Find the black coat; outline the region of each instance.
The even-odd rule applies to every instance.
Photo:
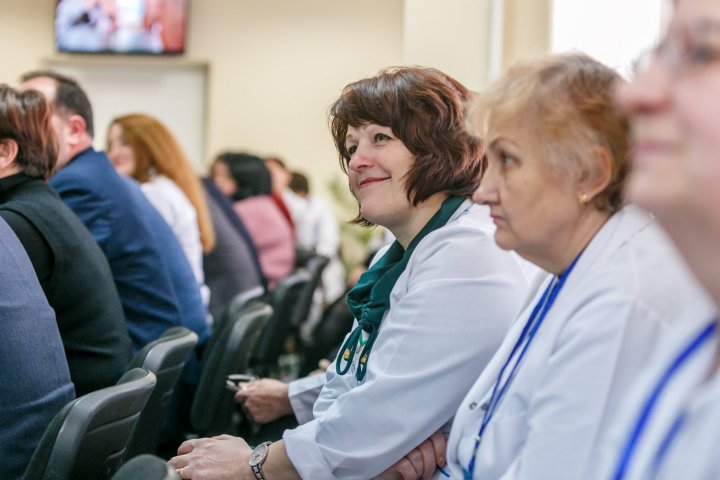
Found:
[[[55,312],[71,375],[78,396],[114,384],[123,373],[131,357],[131,345],[120,300],[105,256],[81,221],[45,182],[20,174],[0,179],[0,213],[18,237],[30,258],[48,302]]]

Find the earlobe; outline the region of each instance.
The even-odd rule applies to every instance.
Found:
[[[16,141],[12,139],[5,139],[0,141],[0,169],[4,170],[5,169],[11,166],[17,157],[18,151],[18,145]]]
[[[68,142],[70,145],[74,145],[78,144],[81,140],[81,136],[86,132],[87,126],[85,120],[79,115],[74,114],[69,117],[67,121],[68,130]]]
[[[594,147],[590,153],[592,159],[591,163],[584,168],[580,178],[578,191],[582,193],[584,202],[580,204],[586,204],[593,200],[595,197],[606,189],[612,180],[613,174],[613,162],[612,155],[605,147]]]

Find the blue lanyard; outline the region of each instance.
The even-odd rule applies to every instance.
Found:
[[[649,418],[660,397],[672,378],[678,371],[682,365],[708,341],[712,338],[716,330],[716,321],[714,320],[703,328],[673,361],[661,377],[646,402],[627,441],[613,476],[613,480],[622,480],[626,474],[631,460],[644,430],[648,423]],[[656,471],[672,442],[681,429],[684,421],[684,416],[682,413],[673,424],[662,442],[654,460],[654,467]]]
[[[516,374],[518,368],[538,330],[572,270],[580,257],[582,251],[573,261],[563,274],[558,276],[550,282],[538,302],[535,306],[509,356],[500,371],[494,386],[490,399],[487,404],[481,425],[475,440],[472,456],[467,468],[463,468],[465,480],[472,480],[478,450],[486,428]],[[504,383],[502,381],[504,372],[520,349],[518,357]]]

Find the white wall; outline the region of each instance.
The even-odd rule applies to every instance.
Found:
[[[491,0],[457,0],[440,2],[436,0],[405,0],[403,56],[404,63],[436,67],[451,75],[471,89],[478,89],[488,80],[487,75],[489,59],[487,49],[490,33]]]
[[[576,50],[585,52],[625,75],[631,72],[633,60],[656,42],[662,30],[664,21],[667,16],[668,5],[662,0],[553,0],[552,17],[552,51],[557,52]]]
[[[207,64],[205,119],[199,132],[196,125],[197,115],[177,112],[173,118],[184,123],[182,136],[196,135],[198,145],[203,145],[200,162],[205,166],[214,154],[229,148],[245,149],[261,154],[275,154],[284,158],[291,167],[307,171],[317,193],[326,194],[328,182],[341,176],[327,124],[327,109],[347,83],[372,74],[384,66],[401,64],[403,57],[403,0],[365,0],[361,3],[329,0],[194,0],[190,6],[187,52],[183,57],[166,59],[158,74],[162,76],[176,66],[181,70],[187,62]],[[48,61],[65,69],[81,70],[98,77],[120,70],[123,75],[138,76],[148,75],[146,57],[116,57],[106,60],[77,55],[57,58],[53,43],[53,0],[0,0],[0,40],[3,56],[0,66],[0,82],[15,84],[23,72],[44,66]],[[98,109],[107,104],[116,110],[101,114],[104,119],[138,108],[122,90],[112,88],[110,92],[94,91],[91,99]],[[179,76],[172,74],[169,87],[191,92]],[[160,85],[157,95],[162,98],[168,91],[164,80],[156,79],[155,86]],[[106,129],[101,117],[95,126],[99,134]],[[182,94],[173,94],[176,103],[185,101]]]
[[[62,61],[55,58],[46,62],[53,69],[77,79],[87,92],[93,103],[95,130],[94,145],[96,149],[105,149],[107,129],[113,118],[121,114],[140,112],[155,116],[171,130],[197,171],[204,171],[206,131],[206,86],[207,66],[202,64],[188,64],[148,61],[123,65],[117,58],[88,58],[81,62],[63,56]]]

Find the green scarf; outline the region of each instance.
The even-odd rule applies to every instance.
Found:
[[[413,239],[405,251],[397,240],[390,247],[384,255],[367,271],[361,275],[357,283],[347,295],[347,302],[350,310],[359,325],[352,331],[343,345],[336,361],[336,372],[340,375],[346,374],[349,370],[358,347],[362,347],[359,364],[355,376],[359,382],[364,379],[371,350],[377,337],[384,312],[389,308],[391,292],[397,280],[404,270],[418,243],[428,234],[446,224],[450,218],[464,200],[464,198],[451,196],[444,201],[441,207]],[[362,334],[364,330],[368,336],[365,342]]]

